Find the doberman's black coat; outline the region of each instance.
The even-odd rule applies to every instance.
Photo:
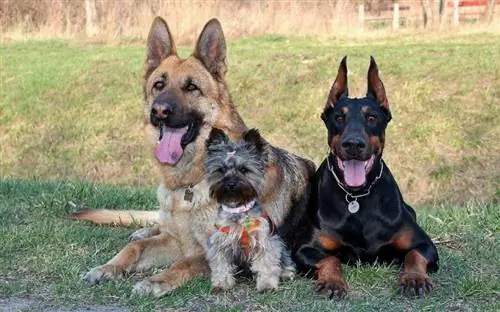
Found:
[[[335,81],[331,89],[322,117],[328,131],[328,142],[331,152],[318,169],[313,180],[310,208],[311,216],[311,225],[305,241],[296,253],[296,261],[303,267],[316,270],[318,291],[331,297],[345,297],[348,287],[342,276],[340,262],[382,262],[403,263],[403,271],[399,279],[399,292],[421,295],[432,290],[433,284],[426,271],[435,271],[438,267],[438,256],[436,248],[430,238],[417,223],[415,211],[405,203],[396,182],[389,169],[382,159],[386,127],[391,118],[389,107],[383,84],[379,77],[376,62],[372,57],[368,74],[368,89],[367,96],[363,98],[348,98],[346,56],[342,61]],[[351,213],[348,209],[348,203],[354,206]],[[359,206],[357,212],[355,201]]]

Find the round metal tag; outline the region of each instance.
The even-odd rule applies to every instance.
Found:
[[[359,211],[360,206],[358,202],[356,201],[352,201],[348,203],[348,210],[349,212],[354,214],[355,213]]]

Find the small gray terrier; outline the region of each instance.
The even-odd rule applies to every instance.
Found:
[[[205,176],[210,186],[210,196],[220,204],[214,232],[210,236],[208,240],[207,260],[211,269],[211,280],[213,291],[217,292],[232,288],[235,284],[234,274],[239,266],[247,266],[256,277],[256,287],[259,292],[277,289],[280,277],[284,279],[292,279],[295,274],[295,265],[291,258],[290,252],[278,234],[274,224],[258,200],[263,193],[265,172],[264,163],[266,143],[255,128],[244,133],[242,140],[235,142],[231,141],[222,130],[214,128],[206,142]]]

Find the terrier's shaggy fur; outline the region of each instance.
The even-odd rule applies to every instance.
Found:
[[[248,131],[243,135],[243,139],[237,142],[232,142],[221,130],[214,128],[211,133],[206,143],[207,155],[205,162],[205,170],[206,178],[210,187],[210,196],[219,203],[219,208],[214,231],[209,237],[207,247],[207,258],[211,271],[212,290],[217,291],[228,289],[234,286],[235,282],[234,275],[238,266],[249,266],[250,271],[256,275],[257,291],[263,291],[277,289],[280,277],[291,278],[295,275],[295,267],[289,251],[276,231],[275,225],[260,204],[259,199],[263,192],[265,168],[263,158],[263,148],[265,144],[258,131],[254,129]]]

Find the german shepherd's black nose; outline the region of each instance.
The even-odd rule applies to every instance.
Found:
[[[341,146],[345,154],[354,157],[359,156],[365,152],[367,145],[363,138],[359,136],[351,136],[346,138],[341,142]]]
[[[151,110],[151,117],[154,118],[159,119],[161,120],[166,118],[168,114],[173,112],[173,105],[167,102],[163,102],[156,101],[158,102],[153,103]]]

